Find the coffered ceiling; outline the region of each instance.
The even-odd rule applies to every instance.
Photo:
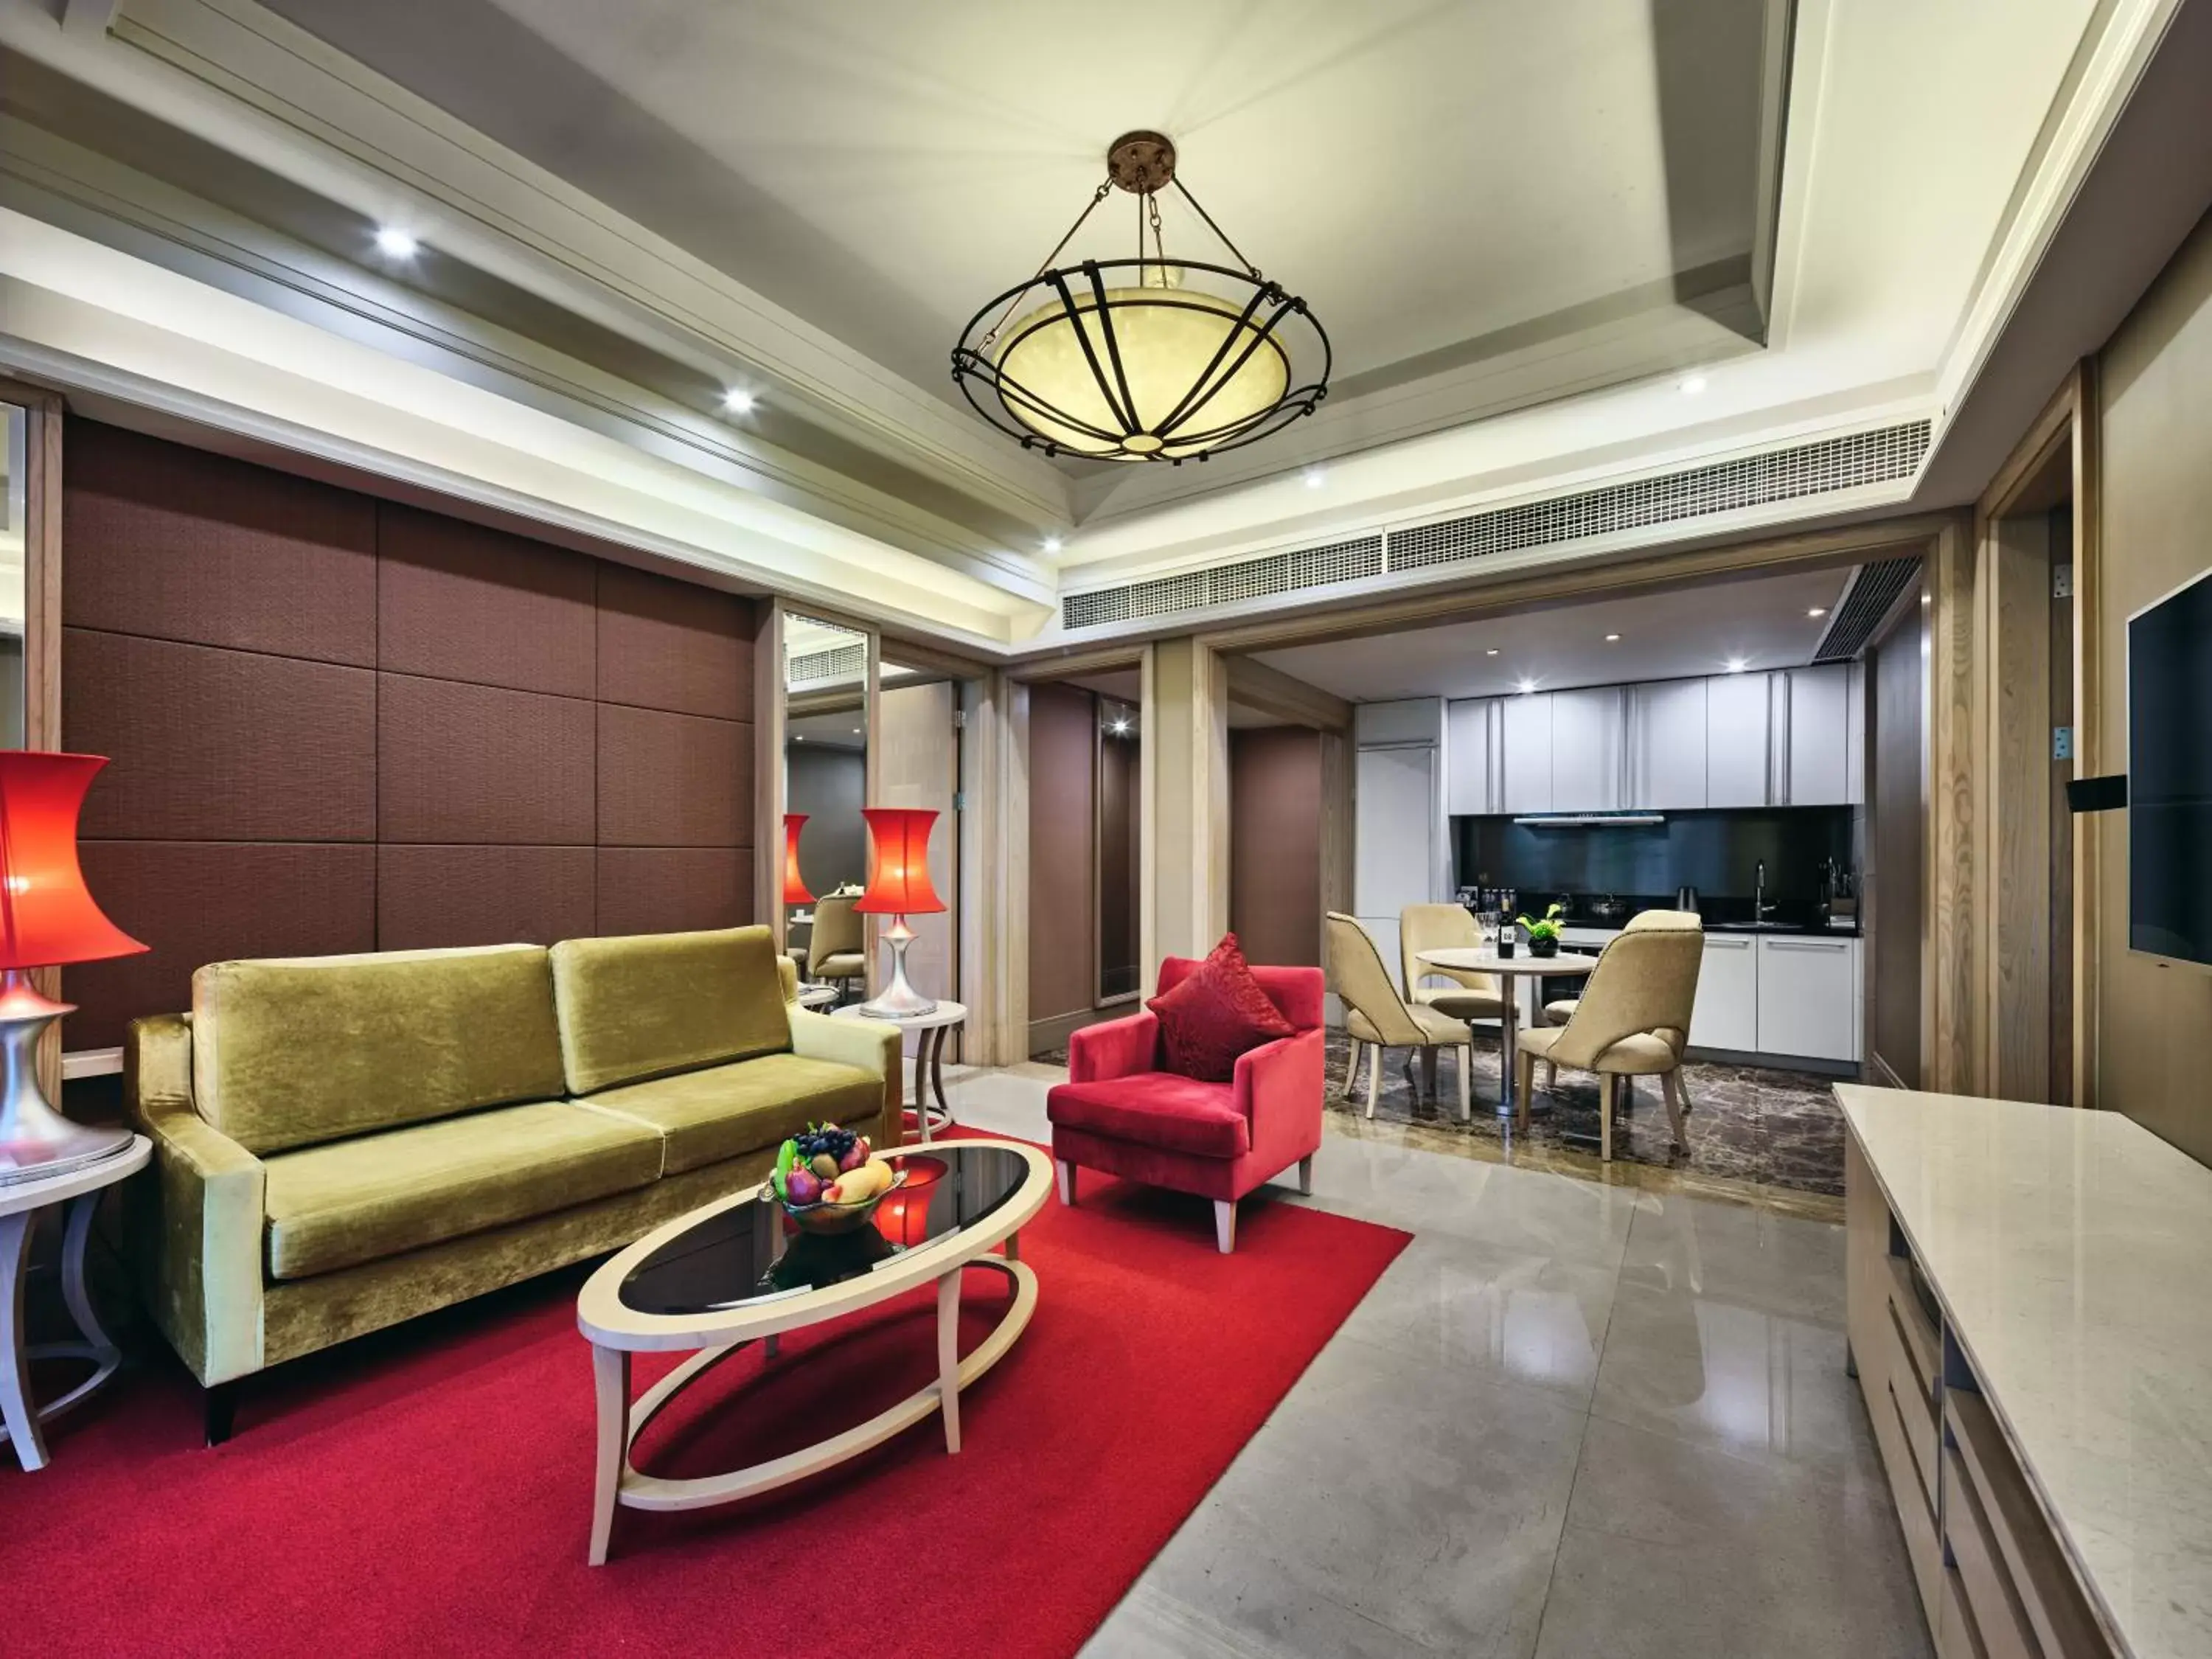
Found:
[[[1931,422],[1935,457],[2168,27],[2179,0],[1237,0],[1116,15],[1073,0],[700,3],[687,0],[0,0],[0,359],[76,388],[113,419],[134,404],[223,432],[232,447],[303,451],[994,653],[1049,646],[1066,593],[1522,501],[1905,420]],[[1169,132],[1191,186],[1252,259],[1313,304],[1337,353],[1329,401],[1282,434],[1200,467],[1047,463],[987,428],[956,395],[946,353],[973,311],[1036,265],[1096,185],[1106,143],[1136,125]],[[1910,477],[1833,501],[1703,524],[1698,535],[1929,504]],[[1115,196],[1073,253],[1123,252],[1135,204]],[[1978,420],[2025,424],[2044,392],[2030,368]],[[2139,289],[2155,235],[2100,281]],[[1204,243],[1170,198],[1169,251]],[[379,254],[380,226],[414,234],[418,256]]]

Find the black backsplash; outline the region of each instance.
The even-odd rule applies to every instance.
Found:
[[[1673,811],[1658,825],[1538,829],[1504,817],[1455,817],[1452,820],[1456,886],[1517,888],[1525,905],[1558,894],[1668,896],[1686,884],[1710,899],[1751,899],[1758,861],[1765,860],[1768,896],[1798,908],[1820,899],[1826,860],[1851,872],[1852,809],[1847,806]]]

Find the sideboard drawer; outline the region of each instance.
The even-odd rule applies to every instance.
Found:
[[[1972,1392],[1956,1389],[1947,1393],[1945,1408],[1952,1445],[1946,1464],[1954,1508],[1961,1494],[1970,1496],[1996,1563],[2011,1589],[2039,1651],[2046,1656],[2101,1655],[2112,1651],[2069,1564],[2065,1561],[1985,1400]]]
[[[1993,1659],[2042,1659],[2040,1646],[2032,1631],[1978,1498],[1954,1446],[1947,1445],[1943,1452],[1943,1528],[1961,1591],[1984,1651]]]

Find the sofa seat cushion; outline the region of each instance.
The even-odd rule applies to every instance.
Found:
[[[536,1217],[647,1185],[662,1175],[663,1139],[653,1127],[566,1102],[544,1102],[488,1110],[271,1156],[264,1160],[269,1273],[275,1279],[298,1279],[386,1258],[411,1249]]]
[[[1170,1073],[1147,1072],[1098,1081],[1054,1085],[1048,1094],[1048,1117],[1053,1124],[1199,1157],[1233,1158],[1250,1150],[1249,1122],[1237,1105],[1232,1085],[1203,1081]]]
[[[674,1175],[778,1144],[811,1122],[847,1123],[881,1116],[885,1090],[883,1080],[856,1067],[786,1052],[603,1091],[590,1097],[588,1107],[646,1125],[665,1137],[665,1170]]]

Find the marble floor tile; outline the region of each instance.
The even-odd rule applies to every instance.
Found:
[[[1647,1193],[1640,1198],[1621,1266],[1622,1281],[1646,1289],[1703,1295],[1840,1328],[1844,1320],[1844,1230],[1840,1224],[1806,1220],[1755,1207],[1717,1205],[1680,1195]]]
[[[1644,1659],[1711,1655],[1776,1656],[1793,1659],[1923,1659],[1931,1650],[1895,1516],[1879,1498],[1801,1472],[1773,1469],[1620,1425],[1595,1419],[1589,1428],[1537,1650],[1540,1659]]]

